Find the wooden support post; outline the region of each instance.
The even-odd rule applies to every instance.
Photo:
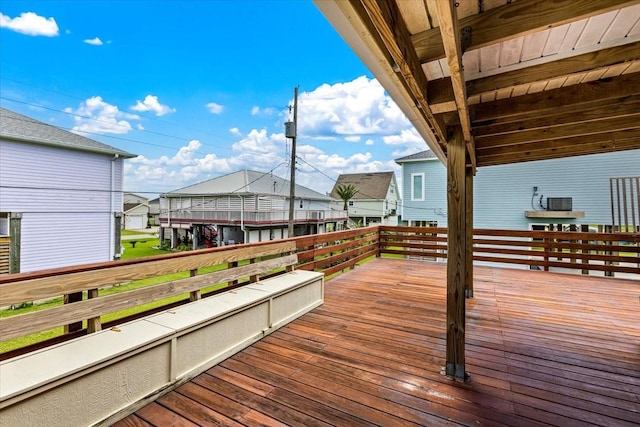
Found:
[[[464,381],[468,378],[465,369],[465,305],[466,253],[466,231],[467,227],[466,216],[465,190],[466,180],[465,165],[466,161],[465,144],[461,128],[455,128],[452,135],[448,141],[447,158],[447,188],[448,210],[448,246],[447,269],[447,318],[446,357],[445,374],[458,381]]]
[[[21,227],[22,213],[14,213],[16,212],[10,214],[10,229],[9,234],[10,238],[9,259],[9,274],[20,273],[21,242]]]
[[[465,228],[466,242],[465,246],[466,252],[466,275],[465,279],[466,291],[465,296],[468,298],[472,298],[474,293],[473,280],[473,208],[473,180],[474,174],[472,166],[465,169],[465,216],[466,230]]]

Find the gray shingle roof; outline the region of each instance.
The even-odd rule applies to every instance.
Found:
[[[375,173],[343,174],[338,177],[330,195],[336,199],[340,199],[336,191],[336,187],[340,185],[347,185],[351,184],[355,186],[358,191],[352,199],[371,200],[384,200],[387,196],[388,190],[394,176],[394,172],[379,172]]]
[[[433,159],[437,159],[437,156],[430,150],[426,150],[424,151],[423,151],[406,156],[396,159],[395,160],[396,163],[401,163],[411,161],[415,161]]]
[[[243,195],[255,194],[264,195],[272,195],[285,197],[289,197],[290,187],[290,181],[268,173],[249,170],[243,170],[191,185],[180,189],[174,190],[164,194],[164,196],[188,196],[211,195],[226,195],[230,194]],[[300,185],[295,184],[295,197],[300,197],[306,199],[329,201],[330,197]]]
[[[135,155],[88,138],[14,112],[0,106],[0,138],[16,141],[23,142],[40,144],[82,151],[107,154],[111,155],[117,154],[124,158],[129,158],[136,157]]]

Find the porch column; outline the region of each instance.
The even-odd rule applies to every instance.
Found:
[[[450,135],[447,145],[447,177],[448,223],[447,288],[447,325],[445,374],[459,381],[464,381],[466,377],[465,364],[465,298],[467,271],[467,228],[466,213],[467,209],[466,198],[466,154],[465,143],[461,128],[456,127]]]
[[[474,176],[472,167],[467,167],[465,171],[465,212],[466,216],[465,220],[466,224],[466,279],[465,277],[466,291],[465,295],[468,299],[473,297],[473,236],[473,178]]]

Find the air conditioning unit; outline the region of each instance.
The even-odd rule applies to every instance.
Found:
[[[572,197],[547,197],[547,211],[572,211]]]

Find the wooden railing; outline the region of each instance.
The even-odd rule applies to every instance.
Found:
[[[48,309],[0,318],[1,341],[64,326],[63,336],[19,350],[2,353],[0,360],[41,347],[113,326],[182,304],[279,274],[291,261],[290,257],[295,256],[299,269],[319,271],[329,275],[354,266],[357,262],[377,255],[378,235],[376,227],[345,231],[251,244],[229,246],[129,260],[91,264],[38,272],[0,276],[0,307],[18,306],[23,303],[63,297],[65,303]],[[102,319],[106,315],[181,295],[188,295],[178,301],[162,303],[159,307],[103,323]],[[157,278],[161,283],[103,296],[100,290],[148,278]],[[183,272],[181,278],[162,280],[162,276]],[[212,285],[221,285],[216,289],[210,289]]]
[[[640,233],[600,233],[475,229],[473,241],[474,261],[510,265],[528,266],[533,269],[550,270],[555,268],[578,269],[587,275],[589,271],[604,272],[605,276],[620,273],[640,274]],[[380,254],[401,255],[415,258],[439,260],[447,258],[447,228],[413,227],[400,227],[380,226]]]
[[[7,317],[0,320],[1,340],[66,325],[63,336],[36,345],[44,346],[122,323],[245,284],[279,273],[287,263],[277,260],[287,255],[297,255],[298,269],[324,272],[327,278],[376,256],[397,256],[430,260],[444,260],[447,256],[447,228],[373,226],[365,228],[251,244],[229,246],[130,260],[84,265],[40,272],[0,276],[0,307],[63,296],[66,303],[50,309]],[[593,270],[610,276],[616,273],[636,273],[640,278],[640,233],[605,233],[487,230],[474,230],[474,261],[545,270],[564,268],[581,270],[586,274]],[[142,279],[162,276],[179,272],[184,273],[181,279],[166,280],[159,284],[101,297],[101,289]],[[160,300],[159,307],[107,322],[101,320],[106,314]],[[30,347],[0,354],[1,360],[38,347]],[[161,301],[179,295],[187,296],[171,303]],[[221,284],[221,290],[210,289],[211,284]]]

